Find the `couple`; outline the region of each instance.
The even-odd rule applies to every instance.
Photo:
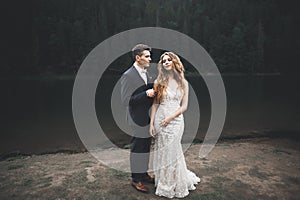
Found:
[[[181,140],[184,129],[184,121],[182,113],[187,109],[188,99],[188,83],[184,77],[184,68],[178,56],[171,52],[167,52],[161,55],[158,65],[158,76],[153,85],[149,83],[149,78],[146,69],[150,65],[151,57],[151,48],[143,44],[138,44],[132,50],[134,60],[134,64],[123,75],[121,79],[121,92],[122,102],[127,108],[127,119],[132,131],[130,161],[132,176],[132,180],[131,185],[139,191],[148,193],[149,190],[145,183],[154,183],[156,188],[155,194],[159,196],[164,196],[170,198],[176,197],[181,198],[187,196],[190,190],[195,190],[195,185],[201,180],[195,174],[187,169],[181,145]],[[153,167],[155,179],[147,173],[148,169],[151,141],[155,138]],[[151,114],[149,119],[149,110],[151,107]]]

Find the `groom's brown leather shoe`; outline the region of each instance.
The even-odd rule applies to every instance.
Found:
[[[132,181],[131,184],[136,190],[144,193],[148,193],[149,191],[149,189],[144,185],[140,182],[136,182]]]

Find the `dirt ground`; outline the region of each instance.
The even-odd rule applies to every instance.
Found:
[[[245,199],[249,200],[266,199],[292,199],[299,199],[300,193],[300,141],[284,139],[258,138],[254,139],[231,140],[225,141],[218,143],[210,154],[204,159],[200,159],[198,155],[201,144],[193,144],[185,154],[188,168],[193,171],[202,179],[195,191],[191,191],[189,196],[184,199],[200,199],[204,200],[213,199]],[[0,162],[0,199],[114,199],[166,199],[154,195],[154,185],[148,185],[151,190],[149,194],[145,194],[138,192],[129,185],[130,179],[130,174],[112,169],[99,163],[95,158],[88,153],[79,153],[73,154],[61,153],[53,154],[25,156],[17,156],[4,159]]]

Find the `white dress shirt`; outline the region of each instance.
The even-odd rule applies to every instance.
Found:
[[[144,81],[147,86],[147,74],[146,76],[147,70],[146,69],[142,69],[142,68],[134,64],[134,66],[137,70],[139,74]]]

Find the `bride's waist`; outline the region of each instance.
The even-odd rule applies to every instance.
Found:
[[[161,102],[160,107],[165,108],[163,107],[168,108],[178,108],[181,106],[177,103],[173,103],[167,102],[169,103],[162,103]]]
[[[179,109],[180,109],[180,106],[176,105],[160,105],[157,111],[156,116],[158,118],[164,118],[172,114]],[[177,117],[179,120],[182,116],[182,114]]]

